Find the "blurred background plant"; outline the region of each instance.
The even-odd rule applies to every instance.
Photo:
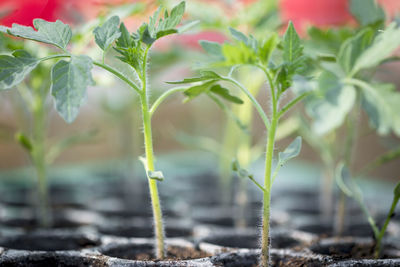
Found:
[[[298,131],[320,156],[324,167],[324,173],[321,185],[321,200],[320,205],[324,221],[331,222],[335,213],[335,233],[340,235],[345,231],[346,198],[344,194],[340,194],[339,201],[334,205],[334,181],[336,165],[343,161],[353,174],[362,170],[362,175],[368,175],[366,170],[370,171],[382,165],[398,158],[398,142],[394,141],[386,148],[387,152],[357,166],[353,165],[358,161],[357,145],[366,137],[375,131],[378,142],[383,142],[385,137],[398,135],[397,122],[399,118],[396,101],[399,95],[392,84],[388,82],[384,83],[376,72],[383,66],[389,62],[396,61],[394,54],[398,49],[400,41],[396,36],[397,26],[393,23],[385,29],[385,23],[391,23],[390,13],[385,16],[384,8],[372,0],[368,1],[353,0],[346,2],[347,12],[342,21],[331,20],[331,24],[343,24],[335,29],[323,29],[315,27],[308,28],[307,34],[309,38],[306,44],[306,53],[313,59],[309,67],[309,75],[317,78],[317,83],[305,85],[302,80],[296,84],[300,92],[307,87],[314,87],[315,94],[306,101],[305,106],[306,112],[311,121],[301,114],[297,118]],[[368,119],[370,128],[366,127],[365,123],[361,123],[362,118]],[[303,27],[307,21],[297,20],[299,27]],[[309,18],[324,27],[322,22],[311,16]]]

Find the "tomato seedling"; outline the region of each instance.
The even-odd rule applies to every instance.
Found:
[[[18,131],[15,135],[15,138],[28,154],[36,171],[38,197],[36,214],[38,223],[42,227],[50,227],[52,224],[52,219],[48,194],[47,175],[48,166],[52,164],[57,157],[66,149],[80,142],[91,140],[96,131],[91,131],[69,136],[59,141],[53,142],[47,137],[48,123],[48,114],[51,108],[47,102],[49,95],[50,80],[48,79],[50,68],[49,64],[38,64],[38,60],[32,57],[28,51],[41,55],[50,53],[49,49],[45,47],[41,47],[34,49],[22,41],[12,40],[8,38],[4,38],[4,42],[9,47],[17,47],[20,49],[13,52],[12,56],[8,55],[0,55],[0,90],[16,89],[20,97],[20,101],[27,112],[22,114],[20,117],[22,121]],[[14,104],[17,115],[22,107]],[[29,78],[24,77],[30,72]]]
[[[394,187],[393,194],[393,199],[385,220],[383,226],[380,228],[371,214],[364,200],[361,188],[357,184],[355,180],[351,177],[348,169],[343,163],[338,166],[336,177],[337,183],[341,190],[349,197],[354,199],[359,204],[369,223],[373,231],[374,238],[376,243],[374,249],[374,256],[376,259],[380,258],[382,250],[382,240],[384,236],[390,221],[394,214],[397,205],[400,199],[400,182]]]
[[[297,137],[283,152],[279,153],[278,163],[273,173],[272,166],[276,133],[280,118],[295,105],[307,96],[310,92],[305,92],[282,107],[278,104],[292,84],[293,76],[300,73],[305,59],[302,52],[303,47],[292,23],[290,23],[280,44],[281,50],[277,49],[278,45],[278,37],[274,34],[262,41],[258,41],[252,36],[247,36],[234,29],[229,29],[236,42],[220,44],[214,42],[202,41],[201,44],[211,60],[210,67],[232,67],[229,74],[225,76],[209,70],[203,70],[200,76],[170,83],[177,84],[194,84],[183,92],[189,101],[200,95],[205,94],[215,101],[222,109],[227,110],[218,97],[234,103],[241,104],[242,100],[236,96],[231,94],[229,90],[222,85],[229,84],[239,89],[251,102],[264,124],[268,137],[266,147],[264,185],[257,182],[253,175],[243,168],[235,161],[232,167],[240,176],[250,179],[263,193],[263,208],[261,254],[263,266],[268,266],[270,261],[269,249],[270,245],[269,235],[270,231],[270,205],[272,185],[281,166],[291,159],[299,154],[301,147],[301,138]],[[244,65],[249,65],[262,70],[269,85],[271,114],[267,115],[263,108],[250,91],[233,77],[235,69]]]
[[[376,80],[374,74],[380,66],[391,60],[395,60],[392,54],[400,45],[400,29],[395,21],[385,27],[386,18],[382,8],[372,0],[351,0],[350,5],[350,10],[359,23],[360,27],[356,29],[347,28],[324,30],[313,28],[309,30],[310,40],[306,45],[306,52],[313,60],[315,69],[312,74],[317,82],[307,84],[299,80],[294,86],[298,88],[313,87],[314,92],[305,103],[307,113],[312,119],[312,125],[307,129],[307,120],[302,120],[299,127],[306,140],[319,152],[329,175],[329,181],[325,183],[331,189],[336,166],[339,161],[343,160],[348,169],[353,173],[354,150],[359,139],[359,123],[362,109],[369,118],[370,125],[380,135],[386,135],[392,132],[400,136],[399,122],[400,118],[399,105],[400,93],[396,91],[393,85]],[[336,234],[341,235],[344,231],[345,209],[345,195],[341,194],[338,206],[335,227]],[[346,129],[346,138],[339,147],[338,131],[341,127]],[[324,201],[326,207],[332,207],[331,198]],[[327,192],[323,196],[332,196],[332,192]]]
[[[169,12],[160,7],[150,19],[148,23],[143,23],[136,32],[130,33],[117,16],[111,17],[102,25],[94,29],[95,42],[103,51],[103,62],[96,61],[85,55],[76,55],[69,52],[68,47],[72,34],[71,27],[60,21],[48,22],[41,19],[34,20],[35,29],[15,24],[10,28],[1,26],[0,30],[10,35],[48,44],[57,47],[61,52],[42,58],[36,58],[24,51],[15,51],[12,56],[2,56],[0,79],[0,85],[2,89],[10,88],[19,83],[40,63],[44,61],[58,59],[51,69],[51,93],[54,97],[57,111],[68,122],[72,122],[77,116],[86,96],[87,87],[93,84],[91,72],[93,66],[98,66],[122,80],[133,92],[137,93],[141,101],[145,151],[145,157],[141,158],[147,175],[152,204],[156,242],[156,257],[160,259],[164,258],[165,254],[164,233],[160,199],[159,199],[157,182],[164,179],[162,172],[155,169],[152,136],[151,118],[158,107],[168,96],[176,92],[182,91],[186,88],[174,88],[162,94],[151,106],[149,102],[150,89],[148,79],[149,52],[153,44],[162,37],[184,31],[198,22],[193,22],[177,28],[183,16],[185,8],[185,2],[181,2]],[[119,54],[118,59],[127,64],[137,78],[137,82],[132,80],[120,71],[104,62],[106,53],[111,47]]]

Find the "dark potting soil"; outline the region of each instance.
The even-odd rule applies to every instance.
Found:
[[[5,267],[56,267],[96,267],[107,267],[108,265],[107,260],[100,256],[96,257],[89,257],[78,255],[74,255],[62,253],[34,253],[29,254],[23,254],[12,257],[4,257],[0,258],[0,266]]]
[[[154,230],[151,222],[146,226],[139,226],[123,225],[104,227],[99,227],[99,232],[103,234],[121,237],[131,237],[150,238],[154,237]],[[185,227],[180,227],[166,226],[165,229],[166,235],[168,238],[181,237],[192,237],[193,233],[192,229]]]
[[[239,248],[256,249],[260,247],[260,240],[259,233],[254,232],[244,233],[246,232],[239,233],[232,232],[230,233],[222,234],[218,234],[202,239],[202,242],[204,242],[229,248]],[[300,240],[295,239],[287,233],[281,232],[274,232],[274,230],[271,234],[271,244],[273,248],[292,248],[300,245],[301,244]]]
[[[325,257],[323,257],[316,255],[311,255],[306,253],[290,251],[291,250],[276,250],[272,249],[270,254],[271,258],[271,266],[278,267],[297,267],[301,266],[306,267],[314,267],[327,266],[329,259]],[[237,251],[235,252],[224,253],[215,256],[210,259],[214,266],[235,267],[259,267],[260,256],[259,252],[255,251],[251,251],[243,252]]]
[[[88,248],[100,245],[100,241],[97,237],[93,237],[82,234],[70,233],[62,233],[56,234],[48,233],[36,233],[34,234],[22,234],[6,237],[0,238],[0,246],[5,248],[12,249],[20,250],[37,251],[50,251],[73,250],[79,250],[84,248]]]
[[[158,261],[155,256],[154,251],[153,245],[147,244],[121,244],[116,246],[102,250],[102,254],[109,256],[124,259],[146,261]],[[171,245],[167,247],[167,256],[164,260],[185,260],[203,258],[211,256],[207,253],[202,251],[197,250],[191,247],[187,247],[173,246]]]
[[[369,242],[362,239],[352,238],[347,238],[345,239],[330,239],[322,240],[314,244],[310,248],[310,250],[315,253],[325,255],[331,256],[333,258],[338,260],[343,259],[373,259],[374,257],[373,253],[374,253],[375,244],[373,242]],[[399,249],[387,243],[383,248],[381,259],[399,258],[398,255],[394,255],[391,250],[397,251],[395,250]]]
[[[319,235],[321,237],[330,237],[335,235],[334,230],[332,223],[327,223],[320,221],[316,221],[312,223],[311,222],[301,225],[297,226],[296,229],[306,232]],[[347,226],[342,235],[344,236],[367,237],[373,237],[373,232],[370,225],[364,221],[359,223],[354,223]]]

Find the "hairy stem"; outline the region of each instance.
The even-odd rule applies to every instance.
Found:
[[[271,88],[272,116],[271,124],[268,130],[268,137],[266,149],[265,175],[264,178],[264,187],[265,189],[263,193],[263,209],[262,232],[262,238],[261,255],[262,265],[265,267],[269,266],[270,258],[269,252],[270,244],[269,234],[270,230],[270,204],[271,200],[272,178],[272,165],[274,148],[275,138],[279,118],[278,115],[278,105],[276,97],[275,90],[272,83],[270,83]]]
[[[147,75],[146,72],[147,56],[149,49],[149,47],[146,51],[143,61],[143,66],[141,78],[142,83],[141,100],[143,120],[144,134],[145,147],[146,163],[146,171],[155,171],[154,163],[154,159],[152,139],[151,116],[148,103]],[[159,259],[163,259],[165,256],[164,231],[161,207],[158,191],[157,180],[149,178],[149,187],[152,205],[153,215],[154,221],[155,239],[156,257]]]
[[[279,111],[278,116],[279,117],[280,117],[293,107],[295,105],[306,97],[311,94],[311,92],[307,92],[298,96],[292,100],[285,106]]]
[[[261,253],[262,261],[262,265],[265,267],[269,266],[270,257],[269,253],[270,241],[269,243],[270,221],[270,203],[271,199],[272,177],[272,165],[275,136],[278,122],[275,113],[273,116],[271,123],[271,128],[269,129],[266,150],[265,175],[264,179],[265,189],[263,196],[263,209],[262,232],[262,249]]]
[[[160,259],[164,258],[165,253],[164,242],[164,233],[162,215],[160,202],[158,193],[157,180],[153,179],[149,179],[149,185],[154,221],[155,232],[156,242],[156,256]],[[142,103],[142,113],[143,117],[144,137],[145,145],[146,163],[147,171],[154,171],[154,159],[152,139],[152,135],[150,114],[148,108],[147,100],[144,95],[141,99]]]

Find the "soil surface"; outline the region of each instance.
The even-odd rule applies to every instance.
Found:
[[[338,239],[337,241],[333,240],[324,240],[328,242],[317,243],[311,246],[310,248],[312,252],[319,254],[330,256],[334,259],[338,260],[345,259],[374,259],[374,252],[375,244],[371,242],[366,242],[362,240],[357,240],[357,238],[352,239],[348,238],[349,239],[342,240]],[[395,255],[390,251],[396,251],[396,248],[388,244],[383,247],[383,250],[380,259],[388,259],[399,258],[399,255]]]
[[[160,261],[155,257],[153,246],[145,244],[146,245],[134,245],[136,246],[128,245],[123,245],[104,250],[103,253],[108,256],[124,259],[146,261]],[[167,256],[164,260],[185,260],[202,258],[212,256],[205,252],[196,249],[191,247],[184,247],[169,245],[167,248]]]
[[[22,250],[39,251],[79,250],[81,249],[93,247],[99,245],[100,241],[96,238],[90,238],[84,235],[75,234],[75,235],[66,233],[62,235],[48,235],[44,234],[42,235],[38,234],[30,235],[18,235],[0,239],[0,246],[10,249]]]

